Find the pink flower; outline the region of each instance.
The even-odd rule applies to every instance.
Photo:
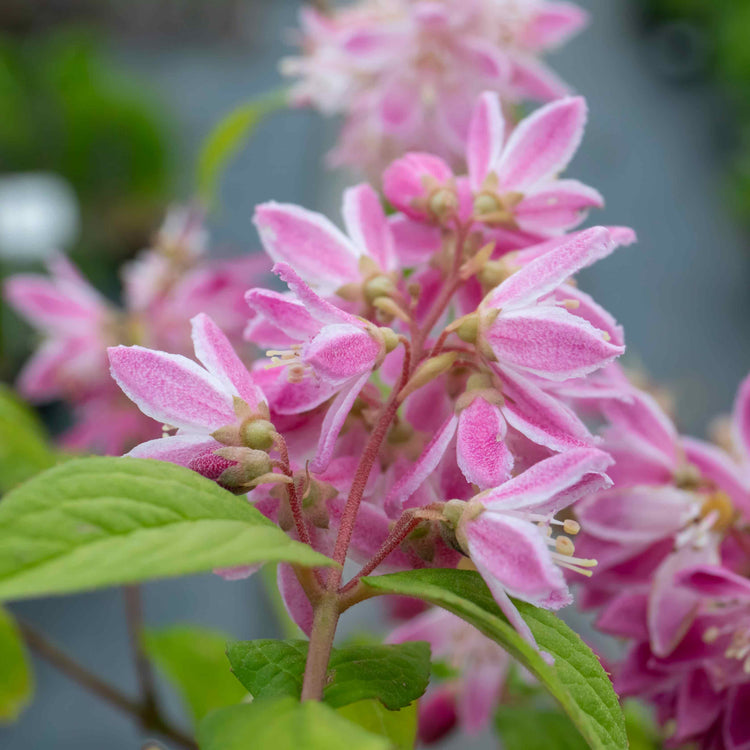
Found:
[[[442,738],[452,729],[456,720],[463,731],[471,736],[483,731],[489,723],[499,702],[511,661],[508,653],[469,624],[444,610],[432,609],[415,617],[395,629],[386,640],[390,643],[402,643],[410,641],[426,641],[430,644],[432,659],[443,660],[456,671],[458,676],[443,684],[420,700],[419,734],[422,741],[429,744]]]
[[[164,353],[137,346],[119,346],[108,349],[112,376],[123,391],[147,416],[177,430],[177,434],[142,443],[127,455],[142,458],[153,458],[187,466],[212,479],[217,479],[237,461],[216,453],[227,446],[216,439],[222,429],[237,426],[240,437],[245,423],[267,417],[263,395],[221,331],[208,316],[200,314],[191,321],[196,356],[202,366],[184,356]],[[253,455],[245,454],[248,459],[254,459]]]
[[[374,2],[364,0],[324,16],[308,8],[302,13],[301,56],[284,61],[283,71],[297,80],[291,97],[298,105],[312,105],[327,114],[344,114],[345,120],[339,144],[331,156],[333,163],[357,166],[374,173],[392,159],[418,147],[455,163],[463,154],[471,107],[479,93],[487,88],[499,93],[507,104],[523,98],[553,100],[567,93],[567,88],[539,59],[540,54],[561,44],[586,24],[586,13],[569,3],[505,0],[477,0],[438,2],[434,0]]]
[[[560,535],[553,539],[550,535],[553,524],[577,534],[577,526],[553,520],[557,513],[592,492],[610,486],[611,482],[604,472],[612,462],[608,454],[593,448],[573,449],[541,461],[529,469],[498,487],[478,494],[468,502],[453,501],[447,505],[444,514],[454,526],[457,540],[487,583],[495,599],[508,618],[524,637],[533,643],[533,636],[508,597],[512,597],[549,609],[558,609],[572,600],[560,566],[584,572],[592,561],[573,557],[574,546],[567,536]]]

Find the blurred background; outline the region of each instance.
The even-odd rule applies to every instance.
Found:
[[[601,190],[608,208],[592,218],[596,223],[632,225],[641,241],[583,274],[582,284],[626,326],[631,365],[641,365],[655,382],[670,389],[684,430],[703,435],[711,415],[728,410],[737,383],[750,369],[750,4],[743,0],[578,0],[592,13],[592,26],[551,60],[553,67],[589,100],[590,116],[585,142],[568,173]],[[191,200],[195,186],[195,164],[200,145],[217,121],[236,106],[281,84],[277,68],[300,3],[294,0],[0,0],[0,275],[37,268],[53,246],[70,253],[99,288],[115,295],[117,266],[147,244],[169,202]],[[339,217],[339,191],[352,177],[325,172],[322,158],[334,140],[335,126],[306,111],[281,111],[262,124],[222,178],[219,206],[208,219],[219,255],[254,253],[260,247],[250,220],[255,203],[269,199],[292,201]],[[41,663],[36,663],[37,697],[17,725],[0,729],[0,746],[6,750],[61,748],[123,750],[140,747],[139,734],[128,721]],[[38,625],[92,669],[129,690],[135,690],[119,591],[18,604],[13,610]],[[279,635],[274,615],[257,578],[233,583],[207,576],[145,586],[146,617],[152,625],[191,620],[248,639]],[[31,331],[5,308],[0,314],[0,378],[9,383],[35,343]],[[367,607],[346,624],[351,631],[365,626]],[[460,742],[463,749],[493,747],[487,738]],[[53,426],[62,418],[53,408],[42,415]]]

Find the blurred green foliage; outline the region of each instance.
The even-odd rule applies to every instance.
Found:
[[[746,0],[638,0],[645,12],[647,21],[654,24],[661,24],[678,21],[687,23],[706,40],[709,51],[709,69],[723,90],[736,123],[730,155],[731,188],[730,199],[735,208],[746,221],[750,222],[750,2]]]
[[[170,189],[171,167],[169,130],[163,106],[141,81],[119,70],[94,33],[79,29],[60,29],[40,36],[16,37],[0,34],[0,169],[4,172],[51,171],[64,176],[74,188],[82,205],[84,245],[96,245],[98,253],[127,253],[153,227]]]

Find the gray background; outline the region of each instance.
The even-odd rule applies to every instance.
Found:
[[[625,325],[631,356],[646,364],[651,375],[676,393],[683,428],[700,434],[713,413],[728,410],[737,382],[750,368],[750,328],[748,324],[750,261],[745,233],[733,220],[726,205],[722,157],[726,138],[718,97],[705,84],[677,85],[659,74],[659,50],[653,39],[638,33],[630,0],[582,1],[594,13],[592,27],[552,59],[554,67],[590,101],[590,120],[584,144],[568,174],[595,186],[607,197],[607,209],[593,217],[594,222],[627,224],[639,231],[639,245],[623,250],[585,274],[581,283]],[[220,115],[239,103],[279,84],[275,63],[284,50],[282,30],[293,26],[297,2],[268,1],[247,16],[249,45],[228,47],[143,45],[118,47],[117,56],[135,70],[148,75],[180,122],[184,194],[187,198],[196,148]],[[250,221],[254,204],[267,199],[287,200],[338,214],[338,191],[344,180],[321,172],[322,156],[332,140],[332,129],[311,112],[282,113],[261,127],[253,141],[234,162],[222,185],[222,213],[213,220],[219,242],[250,252],[259,245]],[[134,750],[142,739],[129,721],[80,690],[44,664],[36,662],[37,694],[34,704],[15,727],[0,730],[0,745],[4,750],[83,749]],[[89,667],[130,691],[136,687],[127,651],[120,593],[108,592],[22,603],[12,609],[39,625]],[[239,638],[274,637],[277,630],[258,579],[232,583],[206,576],[145,586],[147,621],[157,625],[187,620],[220,628]],[[466,750],[493,746],[489,737],[451,743]]]

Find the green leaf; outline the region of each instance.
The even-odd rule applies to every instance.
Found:
[[[198,733],[198,742],[201,750],[249,750],[256,748],[279,750],[378,750],[391,750],[391,744],[382,737],[364,730],[324,704],[312,701],[300,703],[295,699],[287,697],[270,700],[257,700],[251,703],[217,710],[208,715],[201,723]]]
[[[0,504],[0,600],[73,592],[107,586],[207,571],[215,568],[283,561],[306,565],[335,565],[332,560],[291,539],[245,501],[194,472],[169,463],[144,459],[99,457],[74,460],[44,472],[8,494]]]
[[[392,746],[400,750],[412,750],[415,744],[417,729],[417,701],[400,710],[394,711],[386,709],[378,700],[365,700],[341,707],[337,710],[339,714],[372,733],[377,734],[389,740]]]
[[[651,710],[642,704],[634,700],[626,700],[623,707],[630,750],[660,750],[662,742]]]
[[[541,710],[531,707],[509,706],[501,706],[496,715],[495,725],[504,750],[547,750],[552,747],[556,750],[587,750],[588,746],[566,715],[557,710]]]
[[[16,397],[11,389],[0,383],[0,494],[5,493],[21,482],[54,465],[57,458],[48,443],[45,431],[34,413]]]
[[[176,687],[196,724],[210,711],[238,703],[246,697],[247,692],[231,673],[226,656],[226,645],[230,637],[218,631],[192,626],[175,626],[163,629],[147,631],[144,636],[144,650]]]
[[[548,665],[537,651],[519,636],[502,614],[480,576],[472,571],[437,569],[427,569],[366,578],[362,581],[379,593],[389,593],[416,597],[447,609],[473,625],[504,648],[534,674],[560,704],[591,748],[595,750],[621,750],[628,747],[622,712],[610,680],[595,655],[571,629],[552,613],[521,602],[515,602],[521,615],[529,626],[540,648],[554,657],[554,666]]]
[[[30,701],[33,693],[33,679],[23,642],[15,622],[10,614],[0,607],[0,722],[9,722],[15,720]]]
[[[199,195],[207,206],[211,206],[215,200],[219,181],[224,170],[232,156],[237,152],[264,118],[284,106],[286,102],[286,92],[282,90],[268,94],[236,108],[223,118],[214,128],[205,141],[198,159],[197,172],[197,187]]]
[[[328,671],[329,681],[323,692],[324,701],[335,708],[366,699],[377,699],[388,709],[395,710],[408,705],[421,696],[426,689],[430,674],[430,646],[422,641],[395,645],[353,645],[332,650]],[[257,640],[230,644],[227,653],[235,675],[255,698],[286,696],[300,697],[308,646],[308,641]]]

